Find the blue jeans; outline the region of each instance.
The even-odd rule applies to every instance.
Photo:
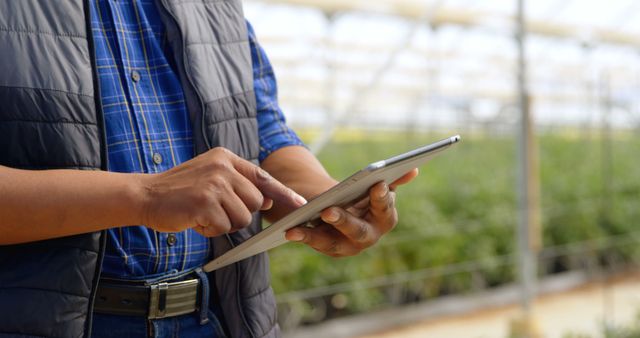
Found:
[[[198,337],[217,338],[227,338],[220,323],[215,315],[210,311],[208,316],[210,321],[202,326],[200,323],[200,316],[196,313],[173,317],[154,320],[149,320],[143,317],[135,316],[123,316],[99,314],[94,313],[93,320],[92,338],[144,338],[148,337],[159,338],[194,338]]]

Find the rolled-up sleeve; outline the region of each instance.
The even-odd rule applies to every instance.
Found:
[[[268,155],[281,148],[286,146],[299,145],[304,146],[304,144],[293,130],[286,124],[286,120],[278,102],[277,84],[274,72],[271,64],[265,52],[257,41],[253,28],[249,22],[247,21],[254,77],[254,87],[257,105],[257,117],[259,129],[260,149],[259,160],[262,162]]]

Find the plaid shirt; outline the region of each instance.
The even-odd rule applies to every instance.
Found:
[[[165,171],[193,157],[193,150],[191,126],[185,104],[183,90],[179,81],[165,39],[165,30],[153,0],[90,0],[91,22],[96,52],[97,66],[106,128],[109,170],[114,172],[155,173]],[[103,275],[114,278],[135,279],[148,278],[172,271],[180,271],[201,265],[210,258],[210,241],[191,230],[173,234],[159,233],[142,225],[109,229],[103,268]],[[254,72],[254,84],[257,102],[260,143],[260,161],[281,147],[291,145],[302,145],[296,134],[287,127],[277,101],[277,89],[273,70],[262,48],[258,45],[252,27],[248,24]]]

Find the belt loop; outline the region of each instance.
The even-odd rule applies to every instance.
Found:
[[[200,278],[201,286],[201,291],[200,314],[200,324],[203,325],[207,324],[209,321],[208,315],[209,307],[209,284],[207,275],[200,267],[195,270],[196,275]]]

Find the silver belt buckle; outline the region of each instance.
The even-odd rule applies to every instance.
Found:
[[[150,294],[149,311],[148,319],[157,319],[177,316],[194,312],[197,308],[197,295],[199,280],[197,279],[183,281],[170,283],[163,282],[150,285]]]

